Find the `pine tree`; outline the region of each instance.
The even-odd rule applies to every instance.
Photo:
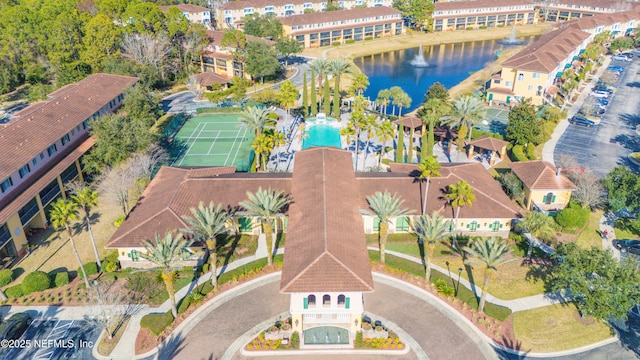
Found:
[[[318,106],[316,94],[315,77],[315,73],[312,69],[311,78],[311,89],[310,100],[311,110],[310,108],[311,115],[316,115],[318,112]]]
[[[328,81],[324,81],[323,98],[323,110],[325,114],[329,114],[331,110],[330,95],[330,89]]]
[[[340,116],[340,96],[339,81],[339,77],[334,75],[335,80],[334,84],[333,103],[333,116],[339,118]]]
[[[397,146],[395,154],[395,162],[399,163],[403,163],[404,161],[404,131],[403,120],[404,119],[400,118],[400,122],[398,130]]]
[[[306,71],[303,76],[304,76],[303,81],[302,105],[304,116],[308,116],[309,112],[308,105],[308,95],[307,82]]]

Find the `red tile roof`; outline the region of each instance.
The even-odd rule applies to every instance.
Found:
[[[422,126],[423,125],[423,121],[419,118],[414,116],[403,116],[402,120],[403,126],[403,127],[410,128],[414,128],[414,129]],[[393,123],[399,126],[401,121],[400,119],[393,121]]]
[[[562,62],[566,59],[569,54],[575,50],[591,35],[573,27],[568,27],[555,30],[542,36],[535,42],[505,61],[502,65],[520,70],[524,70],[547,73],[551,72]]]
[[[196,75],[196,79],[197,83],[203,86],[211,86],[215,83],[220,84],[226,84],[231,82],[231,79],[225,77],[211,72],[203,72],[205,73],[200,73]]]
[[[283,25],[293,26],[310,24],[339,22],[345,20],[365,18],[373,18],[381,16],[394,15],[401,15],[400,11],[388,7],[380,6],[379,7],[359,8],[326,12],[320,12],[287,16],[278,18]],[[369,21],[380,21],[384,19],[372,19]],[[401,20],[401,18],[396,19]],[[355,26],[356,24],[351,24]]]
[[[640,10],[638,9],[614,13],[597,14],[593,16],[589,16],[567,22],[567,26],[573,27],[580,30],[588,30],[597,28],[599,26],[603,26],[612,25],[616,23],[627,23],[631,20],[636,20],[640,19]],[[627,28],[623,26],[619,31],[626,31]]]
[[[510,165],[513,171],[524,184],[528,188],[532,190],[572,190],[577,188],[568,178],[562,174],[557,174],[557,170],[555,166],[545,161],[529,161],[525,162],[515,162]]]
[[[91,75],[77,83],[68,85],[50,94],[50,99],[30,106],[14,114],[15,118],[8,123],[0,126],[0,179],[5,179],[62,137],[102,108],[132,85],[137,82],[138,78],[100,73]]]
[[[287,4],[300,5],[307,3],[321,3],[327,0],[237,0],[235,1],[229,1],[219,6],[218,9],[223,10],[238,10],[246,8],[263,8],[267,6],[281,7]]]
[[[321,147],[302,151],[296,154],[293,178],[291,189],[293,201],[289,210],[289,222],[280,291],[284,293],[322,291],[330,292],[347,291],[374,291],[369,258],[363,228],[362,216],[359,212],[358,192],[352,162],[351,153],[338,149]]]
[[[497,139],[490,137],[485,136],[471,142],[470,144],[476,147],[488,150],[499,152],[503,150],[509,143],[509,142]]]

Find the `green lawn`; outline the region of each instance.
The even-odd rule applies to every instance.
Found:
[[[602,248],[602,239],[599,230],[599,221],[603,214],[603,210],[596,210],[590,214],[587,226],[577,237],[576,244],[580,247],[586,249],[590,249],[591,247]]]
[[[620,219],[616,221],[615,226],[615,230],[616,238],[619,239],[638,239],[639,237],[638,235],[634,233],[628,225],[627,223],[628,221],[624,219]]]
[[[513,321],[514,333],[520,344],[520,350],[527,352],[551,352],[571,349],[594,343],[609,338],[614,335],[612,329],[604,323],[596,321],[582,323],[576,308],[573,304],[562,305],[558,304],[550,306],[514,313]]]

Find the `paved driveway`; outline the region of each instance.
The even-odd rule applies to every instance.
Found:
[[[390,320],[407,332],[418,342],[431,360],[444,359],[481,359],[485,358],[472,339],[451,319],[428,303],[409,293],[394,287],[375,281],[375,292],[365,296],[365,305],[366,313],[371,315],[374,320],[377,316]],[[187,334],[183,341],[178,343],[175,349],[169,349],[163,354],[175,359],[219,359],[236,339],[259,323],[288,310],[289,306],[289,295],[278,294],[279,280],[251,290],[218,307],[208,315]],[[337,357],[331,356],[332,359],[397,359],[397,356],[378,356],[345,355]],[[326,359],[327,355],[296,357],[302,359]],[[401,357],[405,359],[417,359],[416,355],[411,353]],[[246,359],[237,352],[233,359]]]
[[[565,154],[575,157],[582,166],[591,170],[602,178],[616,166],[623,165],[635,167],[627,158],[628,153],[640,150],[640,136],[635,133],[635,126],[640,123],[640,60],[636,57],[631,63],[612,61],[611,65],[621,66],[626,69],[620,81],[616,86],[617,90],[610,99],[610,103],[600,125],[591,128],[575,125],[570,125],[561,137],[555,148],[553,159],[557,162],[560,155]]]

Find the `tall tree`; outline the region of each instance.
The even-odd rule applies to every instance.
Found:
[[[92,207],[97,206],[98,202],[98,192],[90,187],[86,185],[79,189],[71,196],[71,200],[84,212],[84,219],[86,223],[87,229],[96,259],[96,263],[99,270],[102,269],[99,255],[91,226],[91,221],[90,216]]]
[[[216,205],[212,202],[206,207],[201,201],[197,208],[190,208],[191,216],[182,216],[183,220],[187,223],[188,227],[182,231],[194,235],[196,240],[201,240],[205,242],[209,253],[209,261],[211,272],[211,281],[214,288],[217,288],[217,237],[227,233],[226,225],[230,219],[229,215],[223,208],[221,204]]]
[[[399,112],[398,116],[401,117],[402,115],[402,109],[406,107],[410,107],[412,100],[410,96],[399,86],[393,86],[390,90],[392,95],[393,101],[393,105],[398,106],[399,108]]]
[[[247,128],[253,130],[254,134],[256,138],[265,130],[275,129],[275,120],[273,120],[268,117],[269,111],[265,108],[261,108],[253,106],[248,106],[243,112],[239,118],[242,127]]]
[[[361,209],[362,213],[369,216],[377,216],[379,223],[379,234],[378,236],[381,262],[385,265],[385,251],[388,232],[392,219],[412,213],[411,211],[405,208],[401,208],[404,201],[397,196],[397,194],[392,195],[387,191],[383,192],[377,192],[370,196],[366,197],[369,206],[372,211]]]
[[[349,92],[352,96],[358,95],[362,95],[362,94],[367,88],[370,84],[368,77],[363,73],[359,72],[354,76],[353,77]]]
[[[329,82],[325,80],[324,84],[323,93],[323,97],[322,101],[323,105],[323,110],[325,114],[329,114],[331,110],[331,106],[330,91]]]
[[[413,225],[413,231],[418,237],[418,241],[420,245],[424,244],[426,265],[425,280],[429,280],[431,271],[430,267],[432,258],[434,254],[436,246],[439,242],[446,238],[450,224],[450,220],[446,220],[443,216],[439,215],[437,211],[434,211],[432,215],[424,214],[416,219]]]
[[[423,158],[418,168],[419,175],[418,178],[426,183],[424,192],[424,196],[422,210],[422,215],[425,215],[426,211],[427,201],[427,197],[429,189],[430,179],[432,177],[440,177],[440,172],[441,166],[435,156],[428,156],[430,157]]]
[[[547,281],[553,291],[568,291],[572,296],[572,302],[577,306],[578,310],[583,317],[590,316],[602,321],[608,321],[612,319],[625,319],[632,307],[636,305],[640,296],[640,275],[637,267],[637,263],[628,257],[622,261],[616,260],[609,251],[593,247],[589,250],[581,249],[574,243],[567,243],[558,245],[553,256],[555,261]]]
[[[535,108],[531,103],[530,98],[525,99],[519,104],[512,108],[508,115],[509,119],[507,124],[506,133],[506,140],[515,145],[525,145],[529,143],[538,144],[542,141],[543,131],[543,120],[537,117],[537,112]]]
[[[473,194],[473,187],[463,180],[459,180],[454,184],[449,184],[445,197],[449,202],[451,206],[455,209],[455,221],[452,230],[454,232],[453,236],[452,247],[456,248],[456,239],[457,235],[456,230],[458,223],[460,209],[465,206],[472,206],[473,202],[476,198],[475,194]]]
[[[312,68],[310,83],[310,114],[315,116],[318,112],[317,93],[317,91],[315,83],[315,73],[313,69]]]
[[[536,211],[532,211],[527,213],[520,225],[523,229],[536,239],[543,240],[550,239],[553,235],[553,219],[544,213]],[[533,247],[533,241],[530,241],[526,257],[531,258]]]
[[[161,276],[164,282],[171,304],[171,310],[174,318],[177,318],[177,309],[175,295],[175,268],[179,262],[187,260],[192,256],[188,249],[194,241],[188,239],[184,239],[181,234],[174,235],[173,233],[167,232],[164,237],[160,237],[157,233],[154,241],[145,238],[142,243],[146,251],[140,254],[142,258],[160,267],[162,272]]]
[[[326,76],[330,71],[330,64],[328,60],[321,58],[317,58],[309,63],[309,66],[313,72],[318,78],[318,87],[319,89],[323,88],[324,83],[323,81]]]
[[[378,104],[382,106],[382,113],[383,113],[385,120],[386,118],[388,105],[391,100],[392,96],[390,89],[383,89],[378,92],[377,97],[375,101]]]
[[[399,163],[403,163],[404,161],[404,127],[403,120],[401,117],[399,120],[400,122],[398,126],[397,133],[397,141],[395,153],[395,162]]]
[[[283,29],[282,24],[274,14],[259,15],[255,15],[245,17],[245,27],[244,31],[247,35],[274,40],[280,39],[283,35]]]
[[[473,266],[479,266],[483,268],[483,278],[482,293],[478,308],[479,312],[483,312],[487,294],[489,289],[489,281],[493,277],[499,266],[517,260],[517,258],[509,258],[510,252],[509,244],[504,240],[498,237],[492,237],[484,239],[480,238],[471,242],[471,246],[466,247],[462,249],[472,257],[465,260],[465,264]]]
[[[273,46],[263,41],[248,41],[246,51],[245,71],[254,78],[259,78],[263,83],[265,77],[276,74],[281,69],[281,65],[278,60],[276,52]]]
[[[284,217],[283,213],[290,203],[290,198],[284,195],[282,191],[269,190],[264,190],[260,187],[256,193],[247,192],[247,200],[239,203],[239,205],[246,210],[239,213],[243,216],[258,218],[266,237],[268,256],[267,255],[268,265],[272,265],[272,258],[275,248],[275,238],[273,235],[273,226],[276,225],[278,220]]]
[[[121,28],[115,25],[112,19],[103,14],[99,14],[88,21],[84,29],[85,33],[82,39],[84,48],[81,54],[81,59],[92,67],[93,72],[102,70],[102,63],[106,57],[111,57],[115,58],[119,56],[119,47],[122,36]]]
[[[340,104],[340,97],[341,77],[345,74],[349,74],[353,73],[351,65],[347,60],[338,58],[330,61],[329,66],[329,70],[334,78],[334,116],[338,116],[339,112]],[[338,104],[336,104],[336,100]]]
[[[299,92],[297,88],[293,84],[290,80],[286,80],[281,86],[279,90],[278,96],[280,105],[286,109],[287,117],[288,122],[289,113],[290,109],[295,106],[296,101],[299,97]]]
[[[442,118],[449,113],[450,109],[448,102],[438,98],[431,98],[426,101],[418,112],[418,116],[423,121],[422,140],[421,157],[433,156],[433,148],[435,141],[434,131],[436,126],[438,126]]]
[[[277,40],[276,44],[276,48],[278,52],[281,56],[285,58],[285,65],[288,66],[288,58],[293,54],[301,53],[303,49],[299,42],[294,38],[284,37],[286,38],[281,38]]]
[[[270,151],[273,149],[274,145],[271,137],[264,132],[255,138],[251,146],[255,153],[258,159],[258,167],[261,167],[263,171],[266,171],[266,159],[268,159]]]
[[[616,166],[605,178],[603,182],[608,192],[608,203],[612,210],[616,212],[626,208],[632,210],[640,207],[640,176],[632,171],[626,166]]]
[[[64,228],[67,232],[74,254],[78,262],[87,289],[91,288],[85,271],[72,235],[71,222],[77,220],[78,216],[78,211],[77,204],[71,201],[62,199],[59,199],[52,204],[49,213],[51,222],[54,228],[59,229]]]
[[[468,131],[468,142],[471,142],[472,129],[478,122],[486,117],[486,109],[482,101],[479,99],[470,95],[457,97],[453,102],[451,110],[452,117],[449,123],[452,126],[466,126]]]
[[[382,120],[378,125],[375,130],[376,134],[382,142],[381,151],[378,166],[380,166],[382,159],[383,155],[387,152],[386,149],[386,145],[388,141],[393,140],[395,130],[392,122],[387,120]]]
[[[309,113],[309,105],[308,92],[307,75],[306,70],[303,75],[303,88],[302,99],[303,115],[308,117]]]

